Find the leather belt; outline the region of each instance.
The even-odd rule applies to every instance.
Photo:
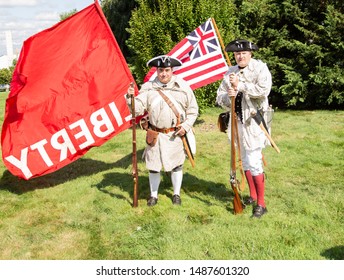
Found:
[[[166,128],[161,129],[156,127],[152,125],[150,125],[151,129],[158,132],[167,134],[168,133],[176,130],[176,127]]]

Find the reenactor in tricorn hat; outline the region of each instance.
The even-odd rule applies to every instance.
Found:
[[[161,55],[153,58],[147,62],[147,66],[152,67],[156,67],[167,68],[171,67],[171,68],[179,66],[183,65],[182,64],[182,63],[179,59],[169,56],[165,55]]]
[[[267,212],[264,196],[265,188],[265,182],[262,158],[262,150],[268,143],[266,135],[252,117],[251,112],[259,110],[259,112],[269,109],[268,98],[272,84],[272,79],[270,71],[265,63],[252,57],[252,52],[258,50],[258,46],[250,41],[239,39],[231,42],[226,46],[226,51],[233,52],[237,65],[230,67],[218,89],[216,102],[221,106],[226,108],[230,107],[231,97],[235,95],[235,111],[237,115],[238,130],[241,152],[241,157],[250,192],[250,197],[245,200],[245,205],[254,204],[252,217],[260,217]],[[229,138],[232,135],[228,129],[228,131]]]
[[[181,78],[173,74],[173,67],[182,66],[180,59],[165,55],[161,55],[153,58],[147,62],[147,66],[153,67],[157,67],[157,77],[152,81],[148,81],[142,85],[138,95],[135,98],[135,115],[138,116],[148,113],[149,117],[149,125],[146,139],[147,145],[144,152],[144,156],[147,168],[149,172],[150,196],[147,202],[147,206],[154,206],[158,201],[158,191],[161,177],[160,173],[163,168],[165,172],[170,172],[173,189],[173,194],[172,201],[176,206],[181,204],[180,192],[183,178],[183,165],[186,158],[183,143],[180,136],[184,136],[188,132],[192,132],[192,127],[198,115],[198,106],[193,92],[189,85]],[[130,98],[134,93],[134,89],[129,86],[127,98],[128,104],[130,104]],[[180,117],[176,117],[179,113]]]

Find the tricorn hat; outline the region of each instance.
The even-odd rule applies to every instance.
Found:
[[[249,41],[241,39],[238,39],[231,42],[226,46],[225,50],[228,52],[232,52],[249,51],[255,51],[259,49],[257,45]]]
[[[165,68],[170,67],[181,66],[182,64],[182,63],[179,59],[169,56],[165,55],[162,55],[155,57],[150,60],[147,62],[147,66],[154,67],[152,66]]]

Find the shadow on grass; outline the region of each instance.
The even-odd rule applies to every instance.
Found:
[[[216,200],[224,202],[230,202],[233,198],[233,196],[229,190],[222,184],[216,183],[211,181],[200,179],[186,172],[183,177],[182,190],[185,194],[194,199],[201,201],[206,204],[210,205],[213,203],[206,198],[211,196]],[[115,172],[110,172],[105,174],[103,180],[94,186],[99,190],[113,197],[126,199],[117,195],[110,191],[110,188],[115,185],[121,190],[130,194],[130,197],[133,197],[134,182],[132,178],[131,174],[126,174]],[[139,170],[138,183],[138,199],[148,199],[150,195],[148,172],[147,170]],[[172,200],[173,192],[173,188],[170,177],[170,174],[165,172],[161,172],[161,182],[159,188],[159,195],[164,195]],[[228,206],[226,210],[231,211],[234,210]],[[128,203],[132,204],[132,202],[127,199]]]
[[[226,211],[234,213],[234,208],[233,204],[234,194],[230,186],[225,186],[224,184],[218,183],[211,181],[200,179],[187,173],[184,176],[184,183],[182,184],[186,187],[183,187],[185,193],[190,197],[197,200],[201,201],[209,206],[213,204],[213,202],[207,199],[206,196],[212,196],[215,201],[219,201],[226,204]]]
[[[114,198],[122,199],[127,200],[128,203],[132,205],[132,200],[125,197],[112,191],[112,189],[114,186],[124,192],[127,192],[131,198],[133,197],[134,187],[134,183],[133,178],[131,173],[110,172],[103,175],[105,176],[103,178],[99,183],[92,186],[97,188],[100,191]],[[149,196],[149,189],[147,192],[148,181],[148,177],[144,173],[141,177],[140,174],[138,177],[139,194],[138,199],[145,198]],[[139,174],[142,173],[139,170]],[[144,185],[146,189],[143,188]]]
[[[216,200],[223,201],[228,201],[233,198],[230,191],[222,184],[211,181],[198,178],[188,173],[184,174],[183,185],[184,185],[183,189],[186,194],[191,197],[199,200],[207,204],[212,204],[207,200],[206,200],[204,196],[212,196]]]
[[[39,177],[33,178],[29,180],[25,180],[12,175],[7,169],[3,174],[0,180],[0,189],[9,191],[16,194],[20,194],[37,189],[41,189],[53,187],[57,185],[62,184],[68,181],[76,179],[83,176],[91,176],[100,172],[112,169],[113,168],[127,168],[131,163],[131,154],[128,155],[113,163],[106,163],[102,161],[86,158],[81,158],[70,164],[52,173]]]
[[[52,173],[39,177],[27,180],[16,177],[6,170],[0,180],[0,189],[5,190],[18,195],[38,189],[49,188],[78,178],[84,176],[91,176],[94,174],[115,168],[119,168],[126,169],[132,165],[132,155],[131,153],[112,163],[106,163],[102,161],[86,158],[81,158],[74,162]],[[188,196],[210,205],[211,203],[205,196],[212,196],[215,200],[224,201],[230,201],[233,199],[232,192],[223,185],[212,181],[198,178],[186,172],[183,178],[182,189]],[[114,197],[121,199],[126,199],[124,196],[116,194],[108,190],[107,188],[115,185],[123,191],[128,192],[132,198],[133,194],[133,179],[131,173],[109,172],[104,175],[103,180],[94,186],[100,191]],[[148,175],[148,170],[139,170],[139,199],[147,199],[150,194]],[[171,198],[172,199],[173,193],[173,189],[169,173],[161,172],[162,178],[159,189],[159,193]],[[137,152],[137,158],[140,159],[142,157],[143,149]],[[132,200],[127,202],[131,204]],[[233,210],[228,208],[229,211]]]
[[[344,246],[337,246],[328,249],[322,252],[321,255],[327,259],[332,260],[344,260]]]

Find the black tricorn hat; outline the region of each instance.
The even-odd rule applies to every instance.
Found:
[[[257,45],[249,41],[241,39],[239,39],[231,42],[226,46],[225,50],[228,52],[232,52],[249,51],[255,51],[259,49]]]
[[[170,67],[181,66],[182,64],[182,63],[179,59],[169,56],[165,55],[162,55],[155,57],[150,60],[147,62],[147,66],[154,67],[152,66],[165,68]]]

